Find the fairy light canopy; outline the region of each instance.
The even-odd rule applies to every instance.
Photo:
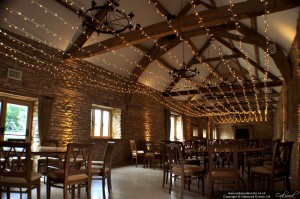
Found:
[[[289,51],[293,38],[296,33],[296,23],[299,11],[300,2],[296,0],[289,0],[285,2],[278,0],[254,0],[250,1],[230,0],[226,1],[168,0],[94,0],[90,1],[74,0],[59,0],[53,1],[31,0],[4,1],[0,9],[0,33],[20,45],[6,30],[30,39],[50,46],[59,50],[65,64],[69,64],[70,60],[75,61],[93,70],[108,71],[118,76],[120,81],[129,85],[129,89],[125,90],[112,80],[108,80],[111,84],[96,82],[91,72],[86,70],[87,77],[80,77],[80,83],[110,89],[116,92],[139,92],[146,95],[153,94],[162,94],[165,98],[166,104],[179,112],[194,116],[213,116],[216,123],[231,121],[267,120],[269,111],[275,108],[284,78],[289,75],[288,67],[278,64],[275,56],[279,54],[284,55]],[[18,52],[18,48],[2,42],[1,46],[9,51],[11,58],[28,67],[38,68],[17,56],[35,60],[39,59],[25,52]],[[55,76],[63,77],[65,73],[57,68],[50,70],[52,65],[45,60],[37,60],[44,64],[44,70]],[[138,87],[140,83],[145,84],[143,88]],[[53,55],[46,55],[57,61]],[[272,45],[276,52],[270,51]],[[219,12],[223,13],[224,17],[220,17]]]

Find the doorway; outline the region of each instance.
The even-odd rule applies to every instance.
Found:
[[[235,131],[235,139],[250,139],[249,129],[247,128],[236,128]]]

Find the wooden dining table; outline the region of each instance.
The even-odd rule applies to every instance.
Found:
[[[257,153],[262,152],[266,149],[263,147],[238,147],[237,150],[239,157],[240,155],[241,161],[242,173],[246,172],[244,163],[245,155],[249,154],[250,153]],[[193,149],[189,149],[192,153],[193,154],[197,157],[198,156],[208,156],[208,152],[207,147],[203,147],[205,148]]]
[[[49,156],[64,155],[66,153],[67,149],[67,147],[59,147],[43,146],[32,146],[31,149],[31,154],[34,155]]]

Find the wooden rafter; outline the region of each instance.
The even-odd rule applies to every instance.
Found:
[[[94,30],[93,29],[88,27],[84,27],[81,34],[76,38],[72,45],[70,45],[66,52],[68,54],[76,50],[77,50],[83,46],[89,38],[94,32]],[[98,20],[99,20],[106,16],[107,13],[102,11],[98,11],[93,17]],[[115,0],[110,0],[111,3],[115,2],[113,1]],[[77,10],[76,13],[77,15]]]
[[[229,92],[234,91],[234,92],[238,91],[242,91],[243,89],[247,90],[251,89],[252,91],[254,87],[254,85],[256,89],[260,88],[281,86],[283,84],[282,81],[278,80],[277,81],[273,81],[264,83],[265,82],[259,82],[252,84],[244,84],[243,86],[239,85],[232,85],[232,91],[230,87],[226,85],[222,86],[218,86],[222,89],[223,92]],[[205,87],[200,87],[200,88],[193,90],[188,90],[172,92],[165,92],[164,91],[163,96],[178,96],[196,94],[205,94],[213,92],[220,92],[219,88],[217,87],[210,87],[209,89]]]
[[[221,57],[215,57],[202,59],[201,62],[205,63],[208,62],[220,61],[221,60],[232,59],[241,57],[240,55],[234,54],[232,55],[225,55]],[[200,63],[200,62],[199,60],[195,60],[195,63],[194,64]]]
[[[236,48],[232,48],[232,46],[226,41],[222,38],[218,37],[216,37],[216,41],[217,40],[225,46],[230,49],[235,53],[239,55],[244,59],[247,60],[245,59],[249,60],[247,61],[256,68],[263,73],[268,73],[268,77],[273,80],[279,80],[279,78],[273,74],[269,71],[268,71],[263,67],[250,58],[249,57],[247,58],[241,51]]]
[[[144,56],[140,61],[138,64],[139,65],[135,67],[131,73],[130,79],[133,81],[137,81],[139,77],[150,63],[154,60],[161,56],[168,51],[179,44],[180,42],[181,41],[177,38],[176,38],[171,41],[173,42],[168,42],[167,46],[163,49],[154,45],[147,54],[147,56]],[[161,42],[157,45],[162,45],[164,40],[160,40]]]
[[[156,58],[156,60],[162,64],[166,69],[170,70],[174,70],[175,68],[172,66],[170,64],[160,57]],[[135,44],[134,46],[139,49],[146,53],[149,52],[150,49],[140,44]]]
[[[191,103],[197,105],[195,104],[200,104],[204,105],[208,104],[223,103],[227,103],[227,102],[231,103],[235,103],[237,98],[238,102],[246,101],[245,97],[243,96],[241,97],[237,97],[236,99],[233,97],[227,97],[227,99],[226,99],[223,97],[219,99],[208,99],[210,100],[204,99],[192,100]],[[268,99],[271,100],[273,100],[269,98],[278,97],[279,97],[279,94],[277,93],[271,93],[269,94],[268,95]],[[257,100],[256,99],[254,95],[250,95],[247,97],[249,101]],[[263,98],[266,96],[263,94],[258,94],[258,98]]]
[[[166,36],[158,39],[158,40],[151,48],[146,54],[139,62],[137,66],[133,69],[131,73],[130,78],[132,81],[138,81],[138,80],[141,75],[152,61],[158,58],[174,47],[178,45],[181,41],[177,38],[173,39],[168,39],[168,36]],[[159,11],[159,12],[165,16],[169,16],[171,14],[156,0],[150,0],[152,4],[156,5],[155,6]],[[186,14],[189,10],[185,8],[188,6],[184,6],[186,7],[179,13],[178,17],[179,17]],[[165,46],[162,50],[161,46]]]
[[[84,51],[77,50],[70,55],[75,58],[81,58],[88,57],[103,53],[108,50],[114,50],[125,46],[129,44],[133,45],[134,44],[149,40],[149,37],[154,38],[158,38],[172,34],[174,34],[174,29],[179,29],[184,32],[201,28],[201,24],[199,24],[199,18],[194,14],[190,14],[172,20],[173,29],[169,26],[168,22],[162,22],[148,26],[143,28],[143,31],[147,33],[147,37],[144,33],[143,35],[141,30],[137,30],[127,33],[121,34],[122,39],[118,37],[111,38],[101,42],[84,47]],[[290,9],[296,7],[300,5],[300,1],[296,0],[269,0],[266,7],[262,4],[260,0],[252,0],[250,1],[242,2],[234,4],[234,12],[236,15],[236,20],[247,19],[247,18],[259,16],[264,14],[266,9],[271,13],[285,10]],[[232,13],[228,11],[229,5],[224,6],[202,11],[199,14],[202,18],[207,28],[220,24],[224,24],[232,21]],[[124,40],[126,41],[124,45]]]

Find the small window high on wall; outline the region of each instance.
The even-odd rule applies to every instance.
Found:
[[[91,111],[91,137],[94,138],[121,138],[121,132],[120,123],[121,111],[122,110],[109,107],[99,106],[101,105],[94,105],[93,103]]]
[[[171,114],[170,119],[170,140],[173,141],[183,141],[183,134],[182,121],[182,117],[179,115]]]

